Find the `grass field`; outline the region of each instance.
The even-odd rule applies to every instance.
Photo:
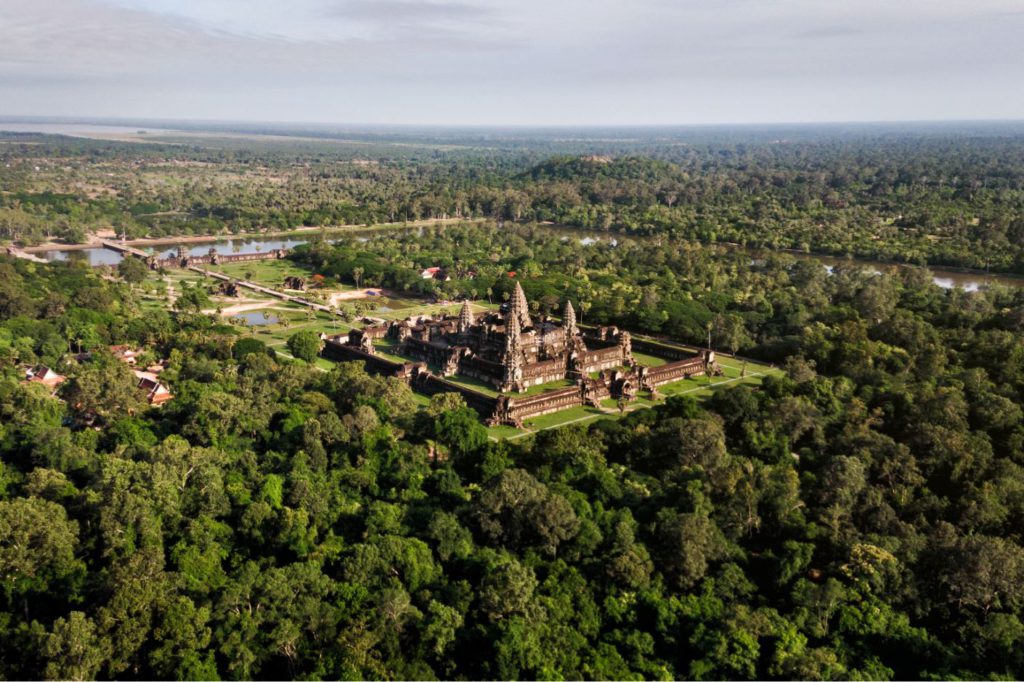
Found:
[[[231,263],[205,266],[208,270],[222,273],[237,279],[246,279],[272,287],[283,287],[284,278],[291,276],[297,276],[309,279],[313,273],[308,269],[286,259]],[[331,279],[327,279],[325,289],[332,291],[352,291],[353,287],[345,286]],[[247,273],[251,273],[251,277],[247,277]]]
[[[639,364],[651,367],[657,367],[668,363],[669,361],[659,357],[639,352],[634,350],[632,354],[634,358]]]
[[[619,412],[616,399],[607,399],[601,402],[601,409],[583,406],[546,415],[524,421],[524,429],[515,429],[511,427],[492,427],[488,429],[489,437],[494,440],[508,439],[513,440],[526,437],[539,431],[574,424],[584,424],[604,418],[617,419],[636,410],[646,409],[662,403],[672,395],[692,395],[699,400],[705,399],[717,390],[742,384],[759,385],[767,375],[782,375],[782,370],[758,363],[748,362],[746,366],[746,376],[742,376],[742,361],[719,355],[718,362],[723,370],[723,376],[711,377],[702,376],[671,383],[658,388],[659,398],[654,401],[648,392],[640,393],[635,400],[629,403],[624,413]]]

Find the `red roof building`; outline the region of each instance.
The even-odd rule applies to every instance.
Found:
[[[55,392],[58,386],[66,380],[66,378],[44,365],[38,365],[26,371],[25,383],[39,383],[46,386]]]
[[[166,386],[160,383],[156,375],[152,373],[135,370],[134,374],[139,379],[138,388],[143,390],[146,394],[146,399],[149,404],[154,406],[158,406],[172,399],[173,395]]]

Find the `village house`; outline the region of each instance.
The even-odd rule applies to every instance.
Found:
[[[50,389],[51,393],[55,393],[57,389],[67,378],[44,365],[37,365],[26,370],[24,383],[36,383],[44,385]]]
[[[164,368],[164,361],[160,360],[147,366],[144,370],[136,369],[136,364],[144,352],[133,348],[126,344],[108,346],[109,351],[120,361],[132,367],[134,375],[138,381],[137,386],[145,395],[146,402],[152,406],[158,406],[172,399],[173,395],[167,386],[159,381],[158,375]],[[83,353],[75,357],[79,361],[87,361],[91,358],[91,353]],[[65,380],[61,376],[60,381]]]
[[[422,279],[432,279],[440,281],[450,281],[451,278],[444,268],[437,266],[426,268],[419,273]]]
[[[167,387],[159,381],[157,375],[151,372],[138,370],[134,370],[134,374],[138,380],[138,388],[144,392],[147,403],[152,406],[159,406],[173,398],[173,395]]]
[[[138,358],[141,354],[141,352],[126,344],[109,346],[109,350],[114,356],[114,357],[127,364],[134,366],[136,363]]]

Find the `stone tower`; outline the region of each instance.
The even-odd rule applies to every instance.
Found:
[[[522,365],[523,357],[521,339],[521,328],[518,315],[512,314],[511,310],[505,326],[505,345],[502,359],[503,373],[502,391],[522,391]]]
[[[474,319],[473,313],[468,300],[465,300],[460,311],[458,321],[458,332],[461,334],[467,333],[472,326]]]
[[[563,326],[566,332],[567,338],[578,333],[575,311],[569,300],[567,299],[563,313]]]
[[[517,281],[512,295],[510,299],[508,317],[516,317],[519,323],[520,329],[524,329],[532,327],[532,322],[529,316],[529,310],[525,294],[519,282]]]

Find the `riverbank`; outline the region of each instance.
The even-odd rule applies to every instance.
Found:
[[[284,230],[269,230],[257,232],[229,233],[214,235],[187,235],[127,240],[122,243],[128,246],[139,248],[220,242],[233,239],[245,240],[250,239],[304,237],[321,232],[333,233],[382,231],[478,222],[485,220],[481,218],[440,218],[392,223],[382,223],[371,225],[352,224],[348,225],[303,227]],[[65,244],[51,241],[38,245],[21,248],[24,253],[43,253],[53,251],[72,251],[104,248],[100,241],[117,239],[112,231],[103,230],[89,235],[88,241],[81,244]]]
[[[1016,287],[1024,287],[1024,275],[1011,271],[986,270],[949,265],[925,265],[853,255],[840,255],[817,251],[806,251],[792,248],[748,245],[725,241],[693,241],[707,248],[718,246],[728,249],[745,251],[752,254],[765,253],[783,253],[799,259],[814,260],[829,266],[855,264],[879,269],[922,268],[930,272],[937,284],[946,288],[953,286],[973,290],[982,285],[999,284]],[[535,223],[542,228],[598,240],[631,240],[659,245],[672,238],[663,235],[645,235],[614,231],[602,231],[551,222]]]

